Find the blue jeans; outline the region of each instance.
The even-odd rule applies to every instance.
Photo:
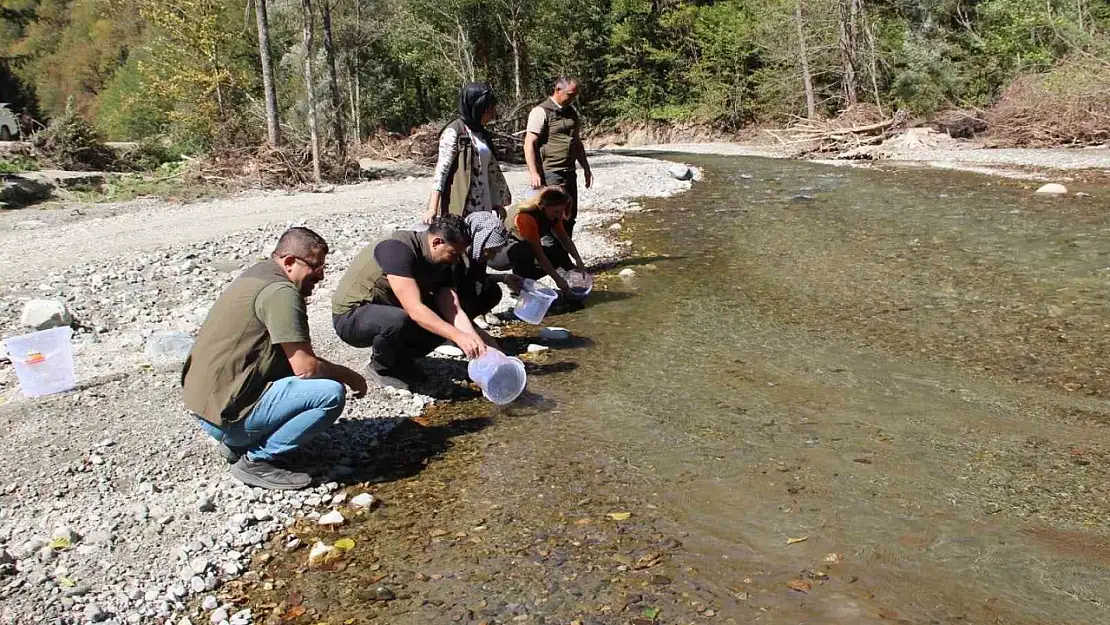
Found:
[[[345,405],[346,389],[342,383],[327,379],[305,379],[289,377],[274,382],[261,398],[247,417],[219,428],[205,420],[199,419],[202,427],[209,435],[232,449],[244,450],[248,460],[270,462],[310,440],[337,420]]]

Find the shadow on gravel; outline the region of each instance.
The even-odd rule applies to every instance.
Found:
[[[452,446],[451,439],[483,430],[492,424],[491,418],[483,416],[458,418],[446,422],[426,425],[421,425],[417,420],[403,419],[384,437],[376,448],[373,460],[361,466],[354,467],[354,473],[336,481],[342,484],[351,484],[369,481],[374,482],[389,482],[413,476],[421,472],[432,459],[445,453]],[[376,426],[363,420],[346,420],[335,423],[330,433],[336,440],[361,440],[367,436],[361,429]]]

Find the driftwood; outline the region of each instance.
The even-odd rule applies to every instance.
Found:
[[[849,123],[857,120],[861,115],[857,112],[847,111],[839,117],[833,120],[799,119],[797,123],[785,129],[764,131],[784,147],[790,149],[793,155],[799,157],[818,155],[833,155],[840,154],[866,146],[879,144],[903,130],[907,123],[909,115],[901,110],[891,117],[866,123]]]

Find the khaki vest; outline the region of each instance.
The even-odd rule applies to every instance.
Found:
[[[183,397],[186,408],[219,427],[247,416],[272,382],[295,375],[281,346],[272,344],[266,327],[255,313],[255,300],[262,290],[273,283],[290,281],[280,266],[272,260],[266,260],[247,269],[220,296],[210,311],[185,362],[182,374]]]
[[[449,170],[445,187],[441,190],[438,215],[452,214],[464,216],[474,168],[478,166],[476,155],[467,128],[462,120],[457,119],[444,127],[444,131],[450,128],[456,131],[456,156]],[[496,193],[500,190],[507,190],[508,186],[494,153],[489,172],[491,193]],[[500,198],[506,206],[512,198]],[[494,150],[491,143],[490,150]]]
[[[573,171],[575,167],[574,141],[579,137],[580,127],[580,121],[576,109],[572,106],[559,107],[550,97],[539,106],[546,114],[546,130],[540,138],[541,146],[540,153],[544,172],[550,173],[568,171]]]
[[[390,239],[400,241],[415,253],[419,260],[413,267],[413,276],[421,292],[422,301],[434,302],[436,293],[441,287],[452,285],[451,267],[431,262],[426,232],[416,232],[409,230],[398,230],[389,237],[375,242],[363,248],[352,262],[341,279],[332,297],[332,311],[334,315],[341,315],[369,303],[401,307],[401,303],[396,297],[388,283],[388,279],[374,257],[374,250],[381,243]]]

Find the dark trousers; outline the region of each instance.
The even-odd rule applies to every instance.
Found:
[[[458,292],[460,302],[464,311],[470,319],[489,313],[499,304],[503,296],[500,285],[487,277],[482,281],[480,290],[474,285],[467,287],[459,287]]]
[[[373,347],[375,360],[384,369],[404,368],[412,365],[415,359],[425,356],[442,343],[445,339],[426,330],[410,318],[403,308],[389,305],[366,304],[341,315],[333,315],[333,325],[340,339],[351,346],[359,348]]]
[[[539,279],[546,275],[544,269],[539,265],[532,247],[528,242],[516,240],[508,245],[503,247],[496,257],[489,262],[489,266],[500,271],[511,270],[513,274],[524,278]],[[546,236],[541,241],[544,253],[554,266],[568,271],[574,268],[574,264],[570,258],[569,254],[553,236]]]
[[[564,226],[569,236],[573,237],[573,232],[576,221],[578,210],[578,195],[576,169],[553,172],[545,172],[544,177],[544,185],[561,185],[570,197],[569,216],[564,222]]]

